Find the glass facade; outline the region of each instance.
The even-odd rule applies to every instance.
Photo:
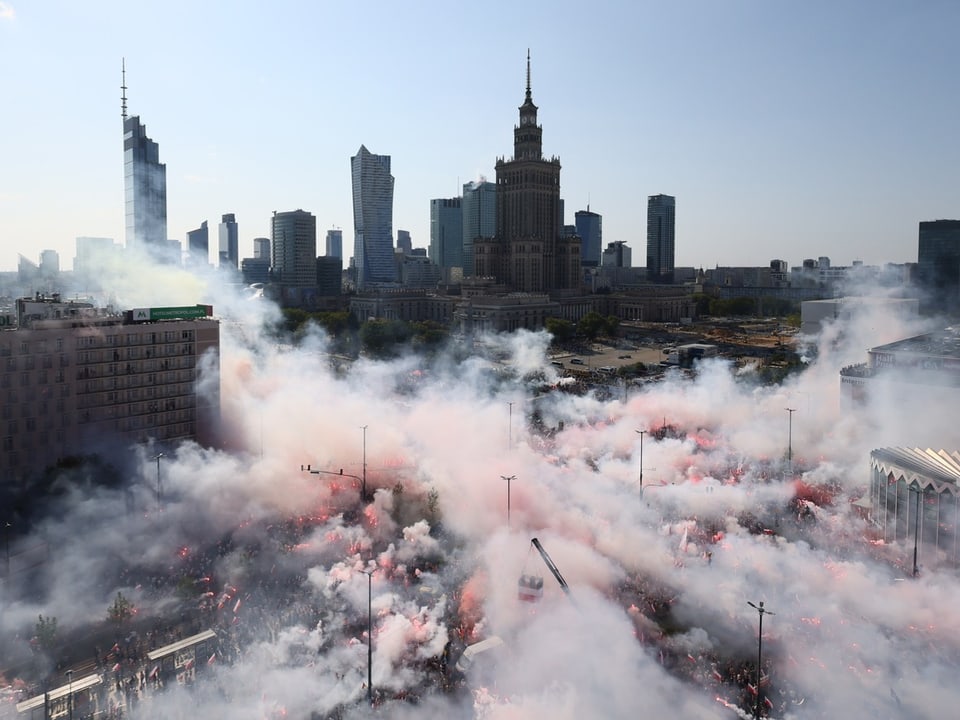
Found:
[[[134,116],[124,119],[124,170],[126,246],[146,248],[158,258],[165,254],[167,242],[166,172],[164,164],[159,161],[159,145],[147,136],[145,126],[141,125],[139,117]]]
[[[358,289],[381,284],[396,284],[398,280],[394,254],[392,220],[394,181],[391,171],[391,156],[371,154],[365,146],[361,146],[356,156],[351,159],[354,226],[355,231],[354,258]]]

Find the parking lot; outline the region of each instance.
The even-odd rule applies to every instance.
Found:
[[[666,359],[666,353],[662,347],[654,346],[617,347],[599,343],[595,343],[576,352],[556,353],[551,355],[551,361],[562,363],[564,367],[572,369],[591,370],[607,367],[617,368],[642,362],[646,364],[657,364]]]

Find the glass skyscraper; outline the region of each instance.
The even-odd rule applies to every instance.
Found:
[[[462,202],[461,198],[451,198],[447,199],[431,199],[430,204],[430,234],[429,257],[434,264],[441,268],[446,280],[449,269],[456,267],[462,268],[463,225]]]
[[[463,238],[462,247],[463,276],[467,277],[475,275],[474,240],[479,237],[492,238],[496,233],[497,208],[495,183],[481,180],[463,184],[462,209]]]
[[[138,116],[128,117],[124,116],[124,168],[126,243],[128,249],[136,247],[145,249],[158,259],[167,256],[166,167],[159,160],[159,145],[147,136],[145,127],[141,124]]]
[[[587,210],[575,212],[575,223],[576,231],[581,239],[581,261],[583,267],[596,267],[600,265],[602,246],[602,215],[589,211],[589,204]]]
[[[356,272],[356,284],[358,289],[384,284],[396,284],[398,280],[393,244],[392,218],[394,179],[391,173],[391,156],[373,155],[362,144],[357,154],[351,158],[353,206],[355,237],[353,260]]]
[[[218,238],[219,243],[218,251],[219,255],[218,266],[223,267],[229,266],[234,269],[239,268],[239,254],[238,225],[235,219],[235,214],[231,213],[222,215],[222,219],[218,229]]]
[[[674,279],[675,259],[675,197],[660,194],[648,197],[647,224],[647,258],[646,269],[648,281],[660,283],[672,283]]]
[[[272,236],[271,240],[272,258],[271,266],[274,278],[281,285],[300,287],[312,287],[316,285],[316,218],[311,213],[300,209],[289,212],[274,212],[272,220]]]

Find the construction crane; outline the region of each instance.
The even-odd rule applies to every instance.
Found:
[[[518,593],[519,599],[530,602],[537,602],[542,595],[543,580],[541,576],[523,573],[520,578],[518,585]],[[531,543],[537,550],[545,563],[558,582],[565,594],[570,598],[570,592],[568,584],[551,558],[537,538],[532,538]]]

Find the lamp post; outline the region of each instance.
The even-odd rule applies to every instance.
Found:
[[[317,475],[324,474],[351,478],[363,484],[363,480],[360,476],[344,473],[342,468],[337,472],[313,469],[310,464],[305,465],[307,466],[301,465],[301,471]],[[365,491],[365,486],[361,484],[361,496]]]
[[[915,579],[919,574],[918,559],[918,541],[919,535],[920,513],[921,499],[923,495],[922,489],[911,484],[909,487],[910,492],[916,494],[916,504],[915,519],[914,536],[913,563],[912,574]]]
[[[759,720],[761,716],[761,687],[762,639],[762,628],[763,616],[766,614],[774,615],[775,613],[765,609],[763,600],[758,605],[748,601],[747,604],[757,610],[759,615],[758,653],[757,670],[757,677],[755,715],[755,719]]]
[[[165,454],[161,452],[156,455],[153,459],[156,460],[157,468],[156,492],[156,496],[158,508],[158,510],[161,506],[161,483],[160,464],[160,460]]]
[[[73,707],[72,684],[73,669],[68,669],[66,673],[68,680],[68,716],[69,720],[73,720]]]
[[[367,694],[368,702],[373,705],[372,670],[372,578],[373,570],[364,572],[368,578],[368,638],[367,669],[368,680],[367,685]]]
[[[366,492],[366,472],[367,468],[366,457],[366,431],[368,426],[364,424],[361,428],[363,435],[363,449],[362,472],[361,499],[364,503],[367,497]]]
[[[508,402],[509,414],[508,437],[508,449],[512,451],[512,410],[513,402]]]
[[[515,474],[510,476],[501,476],[501,479],[505,480],[507,484],[507,507],[508,529],[511,524],[511,481],[516,479]]]
[[[643,438],[647,430],[635,430],[636,433],[640,435],[640,442],[639,465],[639,474],[640,492],[642,496],[643,490]]]
[[[786,409],[789,415],[788,434],[788,472],[792,473],[792,415],[797,409],[787,407]]]

